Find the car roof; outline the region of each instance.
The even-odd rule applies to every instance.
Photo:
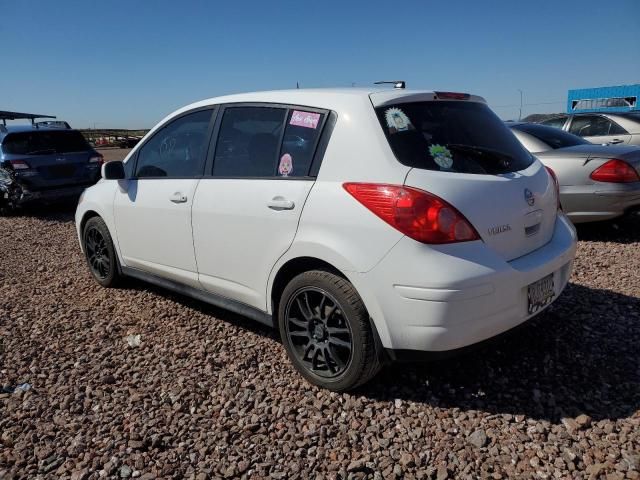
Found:
[[[426,95],[434,95],[434,90],[411,90],[400,88],[351,88],[310,88],[251,92],[214,97],[190,104],[172,113],[169,117],[179,113],[201,107],[225,103],[232,103],[253,102],[268,103],[295,104],[318,108],[336,109],[341,105],[345,105],[355,98],[359,97],[369,101],[375,98],[382,103],[407,97],[418,97]],[[471,95],[469,99],[473,101],[485,101],[482,97]]]
[[[40,125],[36,127],[30,124],[16,124],[12,125],[0,126],[0,141],[9,134],[12,133],[28,132],[35,131],[78,131],[74,129],[68,129],[54,126]]]

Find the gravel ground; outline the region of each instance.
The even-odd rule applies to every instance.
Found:
[[[27,213],[0,219],[0,381],[6,393],[0,393],[0,478],[292,478],[604,478],[609,479],[640,478],[640,217],[583,229],[572,284],[548,312],[501,341],[458,359],[427,364],[408,364],[386,367],[376,380],[352,394],[334,394],[308,385],[294,372],[273,332],[236,315],[132,281],[123,289],[105,290],[92,281],[79,251],[71,213],[53,210]],[[33,385],[30,390],[9,392],[23,382]]]

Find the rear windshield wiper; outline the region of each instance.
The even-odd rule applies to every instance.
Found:
[[[500,151],[484,147],[464,144],[447,144],[448,148],[462,152],[474,154],[479,157],[491,157],[500,160],[500,166],[507,169],[514,160],[514,158],[510,155]]]

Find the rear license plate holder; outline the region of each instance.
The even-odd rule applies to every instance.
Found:
[[[529,315],[535,314],[543,309],[551,303],[555,296],[554,275],[550,274],[527,286],[527,310]]]

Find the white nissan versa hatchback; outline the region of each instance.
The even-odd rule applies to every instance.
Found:
[[[575,231],[559,207],[555,177],[523,147],[482,98],[466,94],[393,88],[376,90],[344,89],[279,91],[242,94],[210,99],[182,108],[158,123],[123,161],[104,164],[101,181],[84,192],[75,215],[79,239],[94,278],[103,286],[113,286],[123,276],[135,277],[245,315],[278,328],[291,362],[309,382],[337,391],[356,387],[374,376],[384,360],[394,360],[421,352],[453,351],[503,333],[539,313],[560,295],[570,276],[576,245]]]

